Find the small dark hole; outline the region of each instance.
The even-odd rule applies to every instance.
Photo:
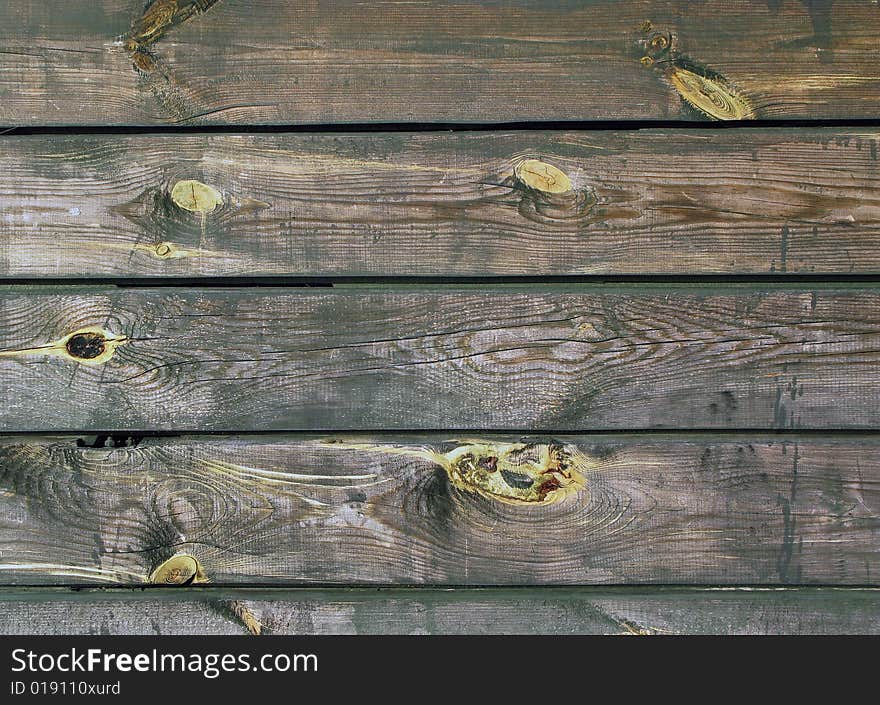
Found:
[[[66,344],[66,351],[73,357],[84,359],[94,359],[100,356],[105,350],[106,339],[100,333],[80,333],[71,337]]]
[[[494,456],[480,458],[478,462],[479,466],[488,472],[492,473],[496,471],[497,467],[497,462],[498,458]]]
[[[83,448],[121,448],[125,447],[132,448],[136,447],[143,439],[144,435],[134,435],[121,433],[119,434],[100,434],[91,439],[79,438],[76,439],[76,446]]]

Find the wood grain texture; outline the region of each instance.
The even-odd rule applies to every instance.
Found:
[[[621,119],[701,119],[700,99],[687,103],[675,88],[688,83],[667,64],[643,65],[646,48],[639,42],[671,34],[674,50],[702,75],[716,75],[750,106],[743,114],[766,118],[874,118],[880,91],[880,69],[875,58],[880,15],[877,5],[863,0],[698,2],[586,0],[498,2],[494,0],[361,3],[351,0],[288,3],[277,0],[222,0],[205,12],[184,18],[148,37],[138,22],[144,11],[143,0],[70,0],[60,5],[39,0],[19,0],[0,7],[0,121],[7,124],[329,123]],[[654,28],[646,34],[641,30],[650,19]]]
[[[0,292],[0,427],[7,431],[163,430],[167,431],[461,429],[544,431],[661,428],[786,428],[790,429],[877,428],[880,296],[874,289],[714,288],[586,285],[567,289],[496,287],[426,290],[418,288],[244,289],[168,289],[10,288]]]
[[[875,589],[787,589],[553,588],[536,589],[344,589],[164,591],[133,592],[122,590],[66,592],[34,589],[0,593],[0,634],[75,635],[79,634],[124,635],[235,635],[248,633],[231,605],[244,604],[261,622],[263,634],[293,635],[380,634],[605,634],[614,635],[723,634],[880,634],[880,596]]]
[[[134,447],[79,447],[73,438],[6,437],[0,445],[0,583],[8,585],[146,585],[153,571],[174,555],[195,558],[209,584],[561,585],[566,584],[876,584],[880,575],[880,441],[873,437],[835,441],[819,437],[785,441],[747,436],[732,438],[559,437],[554,440],[577,454],[586,482],[582,490],[550,505],[512,506],[453,485],[442,468],[419,454],[427,448],[443,450],[469,442],[444,436],[375,437],[199,438],[146,439]]]
[[[720,131],[556,132],[457,133],[453,134],[29,136],[0,140],[0,168],[5,176],[0,187],[0,277],[307,276],[485,276],[609,274],[880,273],[880,201],[876,130],[765,130]],[[572,182],[568,193],[541,193],[517,176],[517,168],[535,158],[556,167]],[[223,203],[204,214],[174,205],[172,189],[195,179],[216,190]]]

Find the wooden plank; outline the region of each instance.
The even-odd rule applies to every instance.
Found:
[[[880,196],[876,130],[758,130],[712,131],[437,133],[328,135],[130,135],[10,137],[0,142],[2,237],[0,241],[0,277],[181,276],[511,276],[515,275],[767,273],[880,273]],[[171,195],[194,180],[215,189],[222,203],[205,214],[177,204]],[[560,169],[569,184],[551,184],[540,169]]]
[[[784,2],[773,0],[681,4],[672,0],[581,0],[575,2],[459,0],[295,3],[272,0],[225,0],[211,4],[204,13],[192,12],[193,0],[157,0],[145,14],[143,0],[70,0],[62,4],[20,0],[0,6],[0,121],[9,124],[206,124],[501,121],[609,119],[700,119],[709,116],[757,118],[875,118],[880,86],[876,49],[880,18],[873,3],[857,0]]]
[[[836,440],[818,437],[779,441],[745,434],[737,437],[656,438],[640,436],[532,437],[524,448],[520,438],[427,436],[146,439],[134,447],[79,447],[73,438],[10,437],[0,443],[0,581],[6,585],[285,584],[487,585],[620,584],[876,584],[880,575],[880,440],[875,436]],[[542,499],[525,499],[521,480],[562,477],[563,470],[581,480]]]
[[[785,589],[547,588],[536,589],[352,589],[294,590],[126,591],[122,590],[65,592],[33,589],[16,593],[0,592],[0,634],[75,635],[79,634],[164,635],[235,635],[249,632],[241,613],[244,608],[256,621],[262,635],[401,634],[712,634],[735,635],[764,634],[880,634],[880,597],[876,589]]]
[[[6,431],[151,431],[464,429],[544,431],[661,428],[878,428],[880,295],[875,289],[732,288],[728,290],[664,286],[619,288],[596,285],[568,289],[485,287],[436,290],[413,288],[251,289],[5,289],[0,294],[0,428]]]

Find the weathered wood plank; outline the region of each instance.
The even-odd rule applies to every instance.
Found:
[[[678,131],[316,135],[28,136],[0,140],[0,214],[0,277],[303,275],[307,276],[445,275],[450,276],[698,273],[880,273],[880,170],[877,159],[878,130],[780,130]],[[193,203],[173,201],[174,188],[193,179],[214,188],[223,202],[208,213],[192,212]],[[571,185],[550,184],[531,159],[561,170]]]
[[[142,0],[70,0],[64,3],[20,0],[0,6],[0,121],[7,124],[326,123],[348,122],[566,120],[593,119],[699,119],[708,115],[752,118],[874,118],[880,91],[880,69],[875,56],[880,14],[875,4],[863,0],[809,1],[750,0],[688,4],[667,0],[549,2],[545,0],[399,3],[393,0],[366,3],[349,1],[290,3],[271,0],[222,0],[202,13],[187,13],[193,0],[157,0],[147,16]],[[185,9],[172,18],[166,9]]]
[[[322,438],[145,439],[136,447],[78,447],[73,438],[6,437],[0,445],[0,582],[11,585],[74,585],[179,583],[250,584],[433,584],[456,585],[601,584],[876,584],[880,575],[880,441],[875,437],[840,440],[804,437],[791,442],[749,436],[682,439],[608,436],[539,438],[525,449],[510,438],[449,440],[449,436],[328,437]],[[560,477],[563,469],[584,478],[567,492],[552,493],[543,501],[511,503],[525,477]],[[547,445],[557,448],[553,457],[568,459],[564,468],[547,458]],[[500,476],[510,487],[484,484],[487,478]]]
[[[660,428],[878,428],[880,353],[880,292],[870,289],[732,288],[728,290],[663,286],[619,288],[591,285],[566,289],[485,287],[441,291],[413,288],[253,289],[5,289],[0,294],[0,428],[7,431],[204,430],[305,430],[466,429],[543,431]]]
[[[248,633],[240,614],[243,606],[259,624],[260,634],[301,635],[348,634],[716,634],[880,634],[880,594],[874,589],[843,589],[777,588],[769,589],[627,588],[545,588],[537,589],[362,589],[287,590],[131,591],[121,590],[65,592],[35,589],[13,593],[0,591],[0,635],[153,634],[231,635]]]

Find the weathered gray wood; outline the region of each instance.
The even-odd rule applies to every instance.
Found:
[[[721,75],[729,93],[747,103],[746,115],[767,118],[875,118],[880,88],[876,46],[880,17],[876,4],[862,0],[810,1],[742,0],[738,2],[686,3],[664,0],[549,2],[545,0],[401,3],[396,1],[295,3],[278,0],[222,0],[202,14],[178,17],[167,27],[155,21],[137,24],[145,9],[143,0],[17,0],[0,6],[0,121],[9,124],[325,123],[342,122],[559,120],[636,118],[699,119],[702,115],[679,97],[668,61],[646,66],[640,60],[649,53],[664,58],[663,38],[672,33],[675,55],[708,76]],[[158,0],[154,7],[192,6],[192,0]],[[651,53],[639,44],[659,36]]]
[[[510,439],[488,438],[453,440],[448,436],[144,439],[137,447],[79,448],[72,438],[6,437],[0,446],[0,583],[10,585],[139,585],[190,580],[220,584],[442,584],[446,585],[659,584],[877,584],[880,573],[880,441],[876,437],[839,440],[803,437],[792,442],[748,436],[682,439],[608,436],[557,437],[585,481],[581,489],[547,503],[509,504],[453,481],[443,462],[430,456],[483,442],[497,448]],[[163,568],[174,555],[200,569],[173,575]]]
[[[299,275],[308,276],[455,275],[459,276],[686,273],[880,273],[880,196],[876,130],[782,130],[576,132],[337,135],[225,135],[45,136],[11,137],[0,141],[0,233],[0,277]],[[542,193],[517,177],[518,167],[535,158],[561,169],[572,182],[569,194]],[[224,203],[207,214],[186,211],[170,199],[175,183],[195,179],[219,191]]]
[[[262,634],[626,634],[880,634],[880,594],[874,589],[812,589],[806,588],[740,589],[605,588],[545,589],[382,589],[151,591],[87,591],[74,593],[33,589],[16,593],[0,592],[0,635],[147,634],[235,635],[248,633],[236,606],[244,606],[260,624]]]
[[[569,290],[497,288],[422,290],[418,288],[250,289],[7,289],[0,294],[0,427],[5,431],[204,430],[256,430],[477,429],[541,431],[660,428],[877,428],[880,403],[880,292],[872,289],[727,289],[583,286]]]

